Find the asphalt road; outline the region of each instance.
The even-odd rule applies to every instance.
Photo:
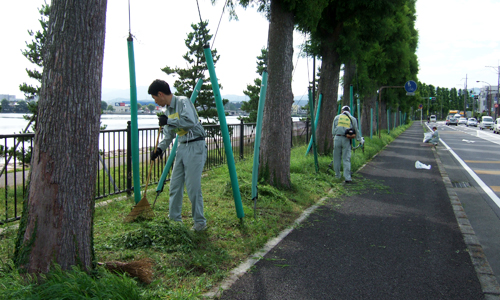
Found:
[[[440,137],[476,174],[499,198],[500,196],[500,134],[494,134],[492,130],[480,130],[476,127],[456,126],[446,126],[438,121],[438,130],[440,133]]]
[[[451,181],[454,186],[453,190],[459,198],[478,239],[496,276],[498,282],[500,282],[500,208],[492,195],[487,193],[475,177],[479,178],[496,196],[500,198],[500,150],[500,135],[496,134],[489,130],[480,130],[474,127],[468,128],[464,126],[446,126],[438,122],[438,128],[441,138],[452,151],[442,143],[437,148],[437,152]],[[453,152],[463,161],[461,163],[453,153]],[[469,172],[462,164],[469,166]]]
[[[437,151],[422,143],[423,127],[417,122],[393,142],[355,175],[353,184],[347,187],[352,193],[340,199],[329,199],[266,254],[226,290],[222,294],[220,299],[500,299],[500,289],[486,261],[456,195],[467,197],[461,189],[455,194],[446,172],[461,174],[448,151],[442,163],[439,155],[445,150],[440,144]],[[463,204],[481,215],[488,214],[493,223],[497,214],[483,212],[485,201],[480,201],[474,195]],[[416,160],[431,166],[430,170],[414,168]],[[354,193],[356,186],[365,186],[364,192],[359,194]],[[484,238],[494,238],[492,230],[484,233]],[[471,209],[471,216],[476,217]]]

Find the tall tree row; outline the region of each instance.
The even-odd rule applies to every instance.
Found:
[[[77,264],[85,269],[91,269],[94,257],[92,233],[94,210],[94,195],[97,170],[96,162],[98,158],[98,141],[100,117],[100,106],[107,0],[52,0],[50,7],[50,14],[43,56],[43,71],[38,110],[38,125],[35,132],[34,150],[31,166],[31,180],[27,198],[24,202],[24,209],[19,231],[14,260],[21,270],[30,273],[45,273],[55,262],[66,270]]]
[[[235,2],[245,7],[252,3],[258,4],[259,10],[265,12],[269,20],[268,43],[268,85],[266,95],[266,101],[264,109],[262,138],[261,147],[260,175],[271,185],[286,188],[291,188],[290,173],[291,133],[291,109],[293,102],[293,95],[291,85],[293,66],[293,33],[295,26],[300,29],[306,31],[311,28],[315,28],[320,18],[322,11],[330,0],[234,0],[230,0],[227,5],[232,8]]]

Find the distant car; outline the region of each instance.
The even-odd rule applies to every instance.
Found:
[[[493,132],[499,134],[500,134],[500,118],[497,118],[494,123]]]
[[[436,116],[435,115],[431,115],[430,118],[430,122],[436,122]]]
[[[474,118],[469,118],[467,121],[466,126],[469,127],[467,126],[472,126],[477,127],[477,120]]]
[[[458,125],[466,125],[467,123],[467,118],[463,117],[460,117],[458,121]]]
[[[458,119],[454,117],[456,116],[449,116],[446,121],[446,125],[453,125],[457,126],[458,124]]]
[[[490,116],[482,116],[479,126],[479,127],[481,130],[488,129],[492,130],[494,125],[493,118]]]

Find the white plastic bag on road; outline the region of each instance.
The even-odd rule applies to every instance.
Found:
[[[431,169],[431,165],[426,165],[420,162],[421,161],[416,161],[415,164],[415,168],[418,169]]]
[[[432,138],[432,136],[433,132],[427,132],[425,133],[424,134],[423,143],[428,143]]]

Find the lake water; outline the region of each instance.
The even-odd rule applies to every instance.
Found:
[[[0,135],[13,134],[19,133],[25,129],[29,122],[23,118],[24,114],[4,113],[0,113]],[[104,115],[101,115],[101,125],[107,125],[107,130],[113,130],[126,129],[127,123],[130,119],[131,115],[123,115],[108,114]],[[145,128],[158,128],[158,119],[156,115],[149,115],[151,114],[144,115],[138,114],[138,126],[140,129]],[[101,133],[101,137],[99,139],[99,148],[102,150],[124,148],[123,141],[102,139],[104,133]],[[226,122],[228,125],[233,124],[240,124],[240,120],[238,120],[238,116],[226,116]],[[7,141],[7,146],[12,147],[13,143],[12,139],[0,139],[0,145],[5,146]],[[239,130],[232,131],[233,137],[239,137]],[[140,140],[145,139],[147,142],[148,137],[139,136]],[[299,118],[294,117],[292,121],[299,121]],[[156,131],[151,138],[156,139]],[[143,143],[139,140],[139,144]]]
[[[0,134],[10,134],[19,133],[25,129],[29,121],[22,117],[26,114],[8,113],[0,113]],[[107,125],[107,129],[111,130],[120,129],[126,129],[127,121],[132,120],[130,115],[105,114],[101,116],[101,125]],[[138,128],[147,128],[158,127],[158,119],[156,115],[150,114],[144,115],[138,114]],[[240,122],[237,116],[227,116],[226,119],[227,124],[239,124]]]

